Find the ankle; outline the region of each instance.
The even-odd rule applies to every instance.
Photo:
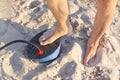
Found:
[[[67,34],[68,32],[68,27],[64,25],[63,27],[59,26],[58,25],[57,31],[62,34],[62,33]]]
[[[97,40],[93,38],[90,38],[88,41],[88,45],[94,46],[98,45],[100,40]]]

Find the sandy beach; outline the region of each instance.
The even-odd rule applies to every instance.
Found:
[[[29,60],[24,56],[26,43],[24,44],[18,43],[5,48],[4,49],[0,51],[0,80],[120,80],[120,1],[118,1],[115,17],[111,25],[107,31],[104,35],[101,40],[101,44],[104,46],[98,46],[97,52],[94,58],[90,60],[89,65],[88,67],[84,66],[83,63],[83,56],[85,55],[86,45],[91,33],[94,21],[94,18],[97,10],[96,2],[93,0],[68,0],[70,9],[70,18],[73,29],[73,34],[70,36],[64,36],[61,42],[62,44],[62,50],[59,57],[55,60],[50,63],[36,63]],[[51,12],[48,8],[45,0],[0,0],[0,47],[1,47],[11,41],[20,39],[22,40],[26,40],[28,41],[38,33],[43,30],[53,28],[51,27],[56,27],[56,22]]]

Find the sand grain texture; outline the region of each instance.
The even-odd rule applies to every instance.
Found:
[[[98,47],[97,53],[95,57],[89,62],[89,67],[85,67],[82,63],[85,52],[87,41],[89,37],[91,34],[94,18],[96,11],[96,4],[94,0],[69,0],[70,9],[70,13],[71,23],[73,27],[74,31],[73,35],[68,37],[64,37],[62,41],[62,51],[60,57],[56,60],[51,63],[45,63],[43,64],[35,63],[27,59],[26,58],[23,54],[25,53],[25,44],[15,44],[8,47],[0,51],[0,80],[120,80],[120,26],[120,1],[118,1],[118,3],[115,18],[109,29],[105,34],[101,40],[101,46]],[[11,41],[18,39],[20,39],[29,40],[39,32],[45,29],[51,28],[56,26],[56,22],[51,13],[48,9],[45,0],[0,0],[0,47]]]

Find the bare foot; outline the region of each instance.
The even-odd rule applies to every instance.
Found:
[[[53,42],[57,39],[63,36],[71,33],[72,31],[72,27],[70,23],[69,21],[67,24],[62,27],[65,27],[65,29],[60,29],[60,25],[58,28],[53,28],[43,33],[43,34],[39,39],[39,41],[41,45],[45,45],[49,44]]]
[[[92,39],[88,41],[87,45],[87,49],[84,59],[83,63],[85,66],[89,66],[88,65],[89,60],[93,58],[95,56],[97,49],[97,48],[99,44],[99,42],[93,41]],[[95,44],[95,42],[96,42],[96,43]]]

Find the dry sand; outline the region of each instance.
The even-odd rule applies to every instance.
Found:
[[[60,57],[56,60],[50,63],[51,64],[46,63],[42,64],[33,62],[25,58],[24,54],[25,50],[24,51],[25,45],[23,44],[16,44],[12,46],[6,48],[1,51],[0,52],[0,80],[120,80],[120,1],[118,2],[117,9],[114,21],[112,23],[109,29],[105,34],[100,43],[104,46],[99,46],[98,50],[97,51],[97,55],[91,60],[89,64],[90,65],[89,67],[85,67],[82,63],[83,57],[85,53],[86,44],[92,30],[92,29],[94,18],[96,11],[96,4],[94,0],[69,0],[70,9],[70,13],[71,23],[74,29],[74,33],[73,35],[68,37],[64,37],[62,41],[62,51]],[[50,27],[55,27],[56,23],[54,18],[50,11],[47,7],[45,0],[0,0],[0,46],[2,46],[7,43],[14,40],[21,39],[25,40],[29,40],[35,35],[39,32],[45,29],[52,28]]]

